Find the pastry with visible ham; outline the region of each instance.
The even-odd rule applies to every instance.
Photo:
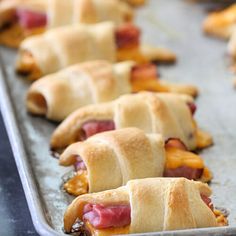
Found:
[[[145,134],[142,130],[135,128],[126,128],[118,130],[109,131],[94,135],[85,141],[72,144],[62,153],[59,160],[61,165],[68,166],[74,165],[75,169],[75,175],[64,184],[65,190],[69,193],[76,196],[86,193],[97,192],[116,188],[126,184],[128,180],[152,177],[184,177],[189,179],[198,180],[206,182],[210,181],[212,177],[210,172],[205,166],[203,160],[197,155],[188,151],[180,141],[176,139],[174,145],[171,140],[167,141],[166,146],[162,137],[158,134]],[[182,147],[176,147],[178,142]]]
[[[50,28],[81,23],[96,23],[104,21],[112,21],[118,25],[132,20],[133,16],[133,12],[129,5],[124,2],[117,0],[73,0],[9,0],[0,1],[0,26],[1,30],[0,35],[0,43],[7,45],[7,46],[18,47],[21,41],[28,36],[41,33]]]
[[[225,39],[229,39],[231,35],[232,35],[236,28],[236,4],[232,4],[231,6],[219,12],[214,12],[210,14],[209,15],[205,20],[203,24],[203,26],[204,32],[210,35],[221,38]]]
[[[130,61],[113,64],[106,61],[93,61],[74,65],[63,70],[57,73],[48,75],[33,83],[29,89],[27,95],[27,107],[28,111],[36,115],[42,115],[53,120],[59,120],[64,118],[77,109],[86,105],[110,101],[117,98],[121,95],[144,90],[159,92],[185,93],[194,96],[197,94],[197,90],[194,86],[186,85],[179,85],[166,82],[159,79],[156,65],[152,64],[142,65],[136,65],[134,62]],[[55,116],[60,113],[59,117]]]
[[[214,206],[210,199],[211,191],[207,184],[195,181],[191,181],[184,178],[148,178],[146,179],[130,180],[126,185],[116,189],[90,194],[79,196],[70,204],[65,213],[64,218],[64,228],[67,233],[74,232],[73,228],[79,220],[84,225],[77,231],[84,230],[90,235],[95,236],[104,236],[120,234],[153,232],[198,228],[222,226],[222,217],[220,218],[216,215]],[[227,225],[227,219],[223,216],[224,225]]]
[[[165,141],[171,138],[177,138],[184,143],[188,150],[193,150],[197,148],[203,148],[212,144],[212,139],[210,135],[198,129],[192,113],[195,109],[195,105],[192,105],[194,99],[189,96],[167,93],[162,93],[140,92],[140,93],[124,95],[113,101],[109,102],[86,106],[75,111],[64,120],[54,132],[51,138],[51,146],[52,150],[57,151],[66,147],[72,143],[83,140],[96,133],[107,131],[113,129],[117,129],[129,127],[136,127],[141,129],[148,133],[159,133],[163,135]]]
[[[0,44],[12,47],[18,47],[21,41],[25,38],[31,35],[38,34],[44,32],[47,19],[45,12],[47,5],[47,0],[5,0],[0,3]]]
[[[92,25],[82,24],[67,26],[50,30],[43,34],[38,36],[34,36],[24,40],[20,46],[16,68],[18,72],[26,75],[31,79],[37,79],[43,76],[57,71],[70,65],[82,62],[94,60],[106,60],[112,62],[129,60],[133,60],[140,64],[144,64],[152,61],[173,62],[175,59],[175,55],[171,52],[161,49],[143,45],[140,42],[140,29],[130,23],[117,27],[111,22],[104,22]]]

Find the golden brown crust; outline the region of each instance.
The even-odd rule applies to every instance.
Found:
[[[64,148],[73,142],[79,141],[78,137],[81,126],[85,121],[96,120],[114,120],[116,129],[128,127],[137,127],[144,130],[147,133],[161,133],[164,137],[166,139],[175,137],[181,139],[189,149],[196,149],[196,128],[193,123],[192,116],[186,103],[193,101],[192,98],[184,95],[168,94],[164,93],[160,94],[145,92],[136,94],[124,95],[113,102],[95,105],[91,105],[78,110],[71,114],[56,130],[53,134],[51,140],[51,145],[52,149],[57,149]]]
[[[131,21],[133,16],[133,10],[125,3],[121,2],[118,0],[112,0],[108,1],[104,0],[86,0],[74,1],[70,0],[66,1],[62,0],[50,0],[49,2],[48,11],[49,21],[48,23],[49,27],[55,27],[80,23],[97,23],[103,21],[111,21],[117,24],[121,24],[127,21]]]
[[[88,173],[89,192],[96,192],[116,188],[125,184],[131,179],[162,176],[164,169],[165,157],[164,142],[160,135],[157,134],[147,135],[142,131],[136,128],[128,128],[106,132],[95,135],[83,142],[79,142],[71,145],[64,151],[60,157],[60,164],[65,165],[72,165],[75,161],[75,156],[80,156],[86,165]]]
[[[176,61],[177,59],[175,53],[174,53],[170,50],[165,48],[159,47],[155,47],[155,46],[143,44],[140,48],[141,52],[148,61],[153,61],[163,63],[172,63]]]
[[[92,25],[81,24],[70,26],[62,27],[50,30],[43,34],[38,36],[31,37],[23,41],[20,47],[17,64],[22,65],[23,56],[25,52],[30,53],[33,57],[37,66],[44,76],[45,75],[54,72],[73,64],[86,61],[100,59],[111,61],[115,61],[116,53],[115,36],[114,34],[115,26],[111,21]]]
[[[93,104],[110,101],[118,97],[123,94],[131,93],[131,88],[130,79],[131,69],[134,63],[132,62],[128,62],[113,64],[106,61],[93,61],[74,65],[58,72],[44,77],[32,84],[27,93],[27,109],[32,113],[38,115],[43,115],[52,120],[60,121],[67,117],[70,113],[83,106]],[[45,100],[43,104],[38,101],[40,100]]]
[[[203,24],[203,28],[204,32],[210,35],[225,39],[231,38],[230,37],[236,28],[236,4],[232,4],[231,6],[219,12],[215,12],[210,14],[205,20]]]
[[[82,214],[83,208],[86,203],[98,203],[106,205],[126,204],[130,203],[131,207],[131,216],[130,233],[139,233],[159,231],[193,228],[210,227],[217,226],[215,215],[207,205],[203,201],[200,195],[201,193],[210,197],[211,191],[207,185],[201,183],[188,180],[184,178],[146,178],[148,179],[133,180],[129,181],[126,186],[117,189],[105,191],[95,194],[89,194],[77,197],[68,208],[64,216],[64,227],[66,232],[70,232],[72,226],[77,218],[82,220]]]

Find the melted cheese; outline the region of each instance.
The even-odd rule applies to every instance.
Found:
[[[122,61],[131,60],[137,62],[139,64],[143,64],[148,63],[148,62],[147,58],[143,55],[139,49],[139,47],[137,47],[125,48],[127,47],[120,49],[117,50],[117,61]]]
[[[92,236],[108,236],[122,234],[128,234],[129,232],[129,226],[122,227],[116,228],[100,229],[96,229],[87,221],[86,220],[85,225],[86,229],[88,229]]]
[[[0,34],[0,44],[15,48],[19,47],[20,43],[27,37],[29,36],[43,33],[45,30],[45,29],[41,27],[28,30],[23,29],[19,24],[15,23],[13,24],[12,24],[8,27],[3,29]]]
[[[213,177],[211,171],[206,167],[203,169],[203,173],[200,179],[201,182],[205,182],[205,183],[209,182],[212,178]]]
[[[197,129],[197,134],[196,132],[197,140],[197,148],[201,148],[199,149],[205,148],[213,144],[213,140],[211,135],[206,132],[199,129]]]
[[[137,92],[147,90],[145,91],[160,92],[167,92],[169,91],[168,87],[165,86],[160,84],[156,78],[154,79],[139,81],[132,81],[132,90],[133,92]]]
[[[21,56],[18,62],[17,63],[17,71],[20,73],[26,74],[28,75],[28,79],[33,80],[35,80],[41,77],[42,75],[42,74],[35,61],[31,53],[24,51]]]
[[[166,168],[170,169],[175,168],[177,168],[183,166],[187,166],[191,168],[194,168],[199,169],[204,168],[204,163],[202,159],[197,155],[191,152],[182,150],[174,147],[167,147],[166,150]]]
[[[220,210],[214,209],[214,211],[213,211],[215,215],[218,226],[226,226],[228,225],[228,221],[227,219]]]
[[[213,144],[213,140],[211,135],[208,133],[199,129],[195,120],[193,119],[192,121],[195,128],[195,132],[197,144],[196,147],[200,149],[202,149],[208,147]]]
[[[87,171],[83,171],[78,171],[76,175],[67,182],[64,185],[64,189],[69,193],[75,196],[78,196],[83,194],[88,193],[88,186]]]

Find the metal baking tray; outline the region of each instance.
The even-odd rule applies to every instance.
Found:
[[[201,5],[193,4],[183,0],[150,0],[148,5],[137,10],[137,24],[141,26],[143,33],[143,40],[148,43],[164,45],[174,50],[178,56],[178,63],[173,66],[165,66],[159,67],[162,75],[169,81],[187,82],[197,85],[200,89],[200,95],[197,100],[198,110],[196,115],[199,124],[214,136],[215,145],[201,152],[207,164],[214,173],[214,178],[211,184],[213,191],[213,200],[215,205],[226,208],[229,212],[229,227],[200,229],[142,234],[143,235],[236,235],[236,210],[236,201],[235,197],[236,189],[236,131],[236,93],[233,89],[231,76],[227,69],[227,62],[225,54],[226,43],[222,41],[205,37],[201,30],[201,23],[205,16],[205,11]],[[5,48],[0,48],[1,59],[0,88],[0,99],[1,109],[12,147],[15,158],[28,203],[34,225],[40,235],[63,235],[63,214],[70,200],[70,198],[59,189],[62,182],[61,177],[68,172],[68,168],[60,167],[56,159],[52,158],[49,152],[49,137],[57,125],[44,119],[27,114],[24,103],[26,91],[30,83],[14,74],[14,66],[16,51]]]

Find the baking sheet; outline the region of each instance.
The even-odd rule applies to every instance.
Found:
[[[192,83],[199,87],[201,93],[197,101],[198,109],[196,117],[200,126],[211,133],[214,137],[215,145],[201,152],[202,156],[215,175],[211,185],[213,192],[213,201],[216,206],[224,207],[230,212],[229,221],[230,226],[222,228],[193,230],[149,234],[153,235],[235,235],[236,231],[234,227],[236,220],[236,206],[234,194],[236,193],[236,131],[236,93],[233,89],[232,82],[232,76],[227,69],[227,59],[225,54],[226,46],[225,42],[203,36],[201,30],[201,23],[206,13],[201,5],[195,5],[183,0],[150,0],[148,5],[137,10],[137,24],[142,27],[144,41],[156,45],[164,45],[174,50],[178,56],[178,63],[174,66],[160,67],[160,72],[166,80]],[[33,221],[37,231],[42,235],[62,235],[62,220],[65,209],[70,200],[67,195],[61,192],[60,187],[62,182],[61,177],[68,172],[68,168],[60,167],[55,159],[50,156],[49,149],[49,137],[57,125],[42,118],[30,116],[26,111],[24,104],[26,91],[29,86],[29,82],[15,75],[13,65],[15,61],[16,51],[11,49],[1,48],[1,61],[2,73],[0,77],[0,98],[1,108],[19,171],[23,184]]]

